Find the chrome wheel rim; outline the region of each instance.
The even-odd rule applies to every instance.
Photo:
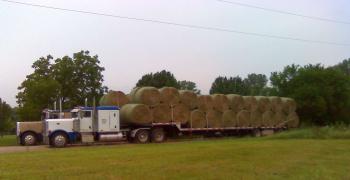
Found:
[[[148,141],[148,137],[147,132],[142,132],[139,134],[139,138],[140,142],[147,142]]]
[[[65,145],[66,141],[65,137],[63,135],[59,135],[55,137],[54,142],[56,146],[61,147]]]
[[[24,139],[25,145],[33,145],[35,141],[35,137],[32,135],[26,135]]]

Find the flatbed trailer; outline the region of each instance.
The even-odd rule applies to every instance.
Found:
[[[250,135],[258,137],[266,135],[270,135],[282,131],[289,129],[285,126],[265,127],[231,127],[209,128],[192,128],[177,122],[170,122],[168,123],[153,123],[148,126],[144,126],[134,127],[130,129],[129,139],[133,140],[133,142],[144,143],[151,142],[155,142],[157,143],[165,141],[169,136],[190,136],[194,135],[211,136],[243,136]],[[153,137],[152,136],[150,141],[140,141],[137,135],[140,131],[146,131],[153,136],[153,131],[159,131],[155,133],[158,135],[158,140]]]

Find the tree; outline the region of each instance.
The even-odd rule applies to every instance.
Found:
[[[58,89],[60,88],[60,84],[56,81],[54,79],[52,75],[52,65],[49,60],[52,60],[52,56],[49,55],[45,58],[43,57],[33,63],[32,67],[35,71],[33,73],[27,76],[26,80],[24,80],[18,88],[19,92],[16,97],[17,97],[17,103],[19,104],[19,108],[18,113],[22,120],[29,121],[40,120],[40,113],[42,109],[50,107],[57,98],[58,96]]]
[[[158,88],[167,87],[171,87],[180,88],[180,86],[174,75],[170,72],[165,70],[162,70],[162,71],[154,73],[150,73],[142,76],[140,80],[137,82],[136,87],[139,87],[150,86]]]
[[[350,107],[350,80],[348,76],[341,72],[332,68],[326,68],[318,64],[316,65],[308,65],[303,67],[293,66],[287,66],[284,70],[284,72],[274,73],[273,80],[277,80],[273,84],[280,96],[286,96],[294,98],[298,104],[298,114],[304,122],[320,125],[326,125],[333,124],[338,122],[349,123],[350,114],[348,110]]]
[[[339,70],[345,74],[348,75],[350,75],[350,58],[348,59],[346,59],[342,61],[342,62],[332,67],[333,68]]]
[[[265,95],[266,88],[268,80],[267,79],[266,75],[261,74],[257,74],[253,73],[252,74],[248,74],[247,78],[244,79],[244,82],[246,89],[248,95],[254,95],[252,96],[259,95]]]
[[[293,64],[285,67],[284,68],[282,72],[272,72],[270,77],[270,81],[272,85],[271,94],[272,95],[286,96],[291,93],[289,92],[293,89],[291,89],[287,86],[290,81],[291,80],[297,75],[300,68],[300,66],[298,65]]]
[[[81,51],[74,54],[72,58],[67,56],[57,59],[52,63],[52,56],[43,57],[33,63],[34,72],[28,76],[21,84],[19,88],[19,92],[17,95],[17,101],[19,105],[18,112],[22,120],[32,121],[35,120],[39,120],[42,109],[47,108],[53,108],[53,103],[61,99],[65,108],[72,108],[75,106],[84,104],[85,99],[88,98],[91,106],[93,98],[98,99],[107,91],[107,87],[103,86],[103,74],[104,68],[99,65],[100,63],[97,56],[90,56],[88,51]]]
[[[0,98],[0,133],[2,138],[4,133],[4,132],[9,131],[11,126],[11,122],[12,110],[10,106],[4,101]]]
[[[189,90],[193,91],[197,94],[200,94],[200,90],[197,89],[196,83],[195,83],[191,81],[182,80],[184,81],[179,81],[178,83],[179,85],[181,90]]]
[[[247,94],[246,90],[245,85],[241,77],[237,76],[236,77],[232,77],[226,78],[228,77],[224,77],[218,76],[212,84],[210,91],[210,94],[214,94],[218,93],[223,94],[238,94],[245,95]]]

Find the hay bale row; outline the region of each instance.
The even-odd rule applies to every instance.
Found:
[[[183,90],[178,91],[175,87],[166,87],[159,89],[152,87],[143,87],[139,88],[135,88],[127,95],[119,91],[111,91],[100,99],[100,105],[114,105],[122,107],[121,121],[134,124],[148,124],[154,122],[158,123],[175,122],[187,123],[189,127],[197,128],[210,127],[214,128],[225,127],[259,127],[263,126],[267,127],[287,125],[289,127],[297,127],[299,123],[298,115],[295,112],[296,108],[296,104],[294,100],[290,98],[282,98],[274,96],[270,97],[260,96],[242,96],[234,94],[225,95],[221,94],[207,95],[202,95],[198,96],[193,91]],[[139,117],[142,114],[140,112],[145,113],[143,118]],[[137,105],[129,105],[128,103],[139,104]],[[148,108],[147,112],[144,106]]]

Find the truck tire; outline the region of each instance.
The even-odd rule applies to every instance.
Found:
[[[150,140],[150,138],[149,131],[144,129],[142,129],[138,131],[135,136],[134,141],[134,142],[142,144],[148,143]]]
[[[53,134],[50,139],[50,145],[56,148],[62,148],[66,146],[68,141],[68,139],[65,133],[59,132],[54,134]]]
[[[37,135],[35,133],[31,132],[28,132],[24,133],[21,137],[21,144],[25,146],[33,146],[37,144]]]
[[[151,133],[151,141],[155,143],[161,143],[165,141],[166,139],[166,135],[163,128],[154,128]]]

